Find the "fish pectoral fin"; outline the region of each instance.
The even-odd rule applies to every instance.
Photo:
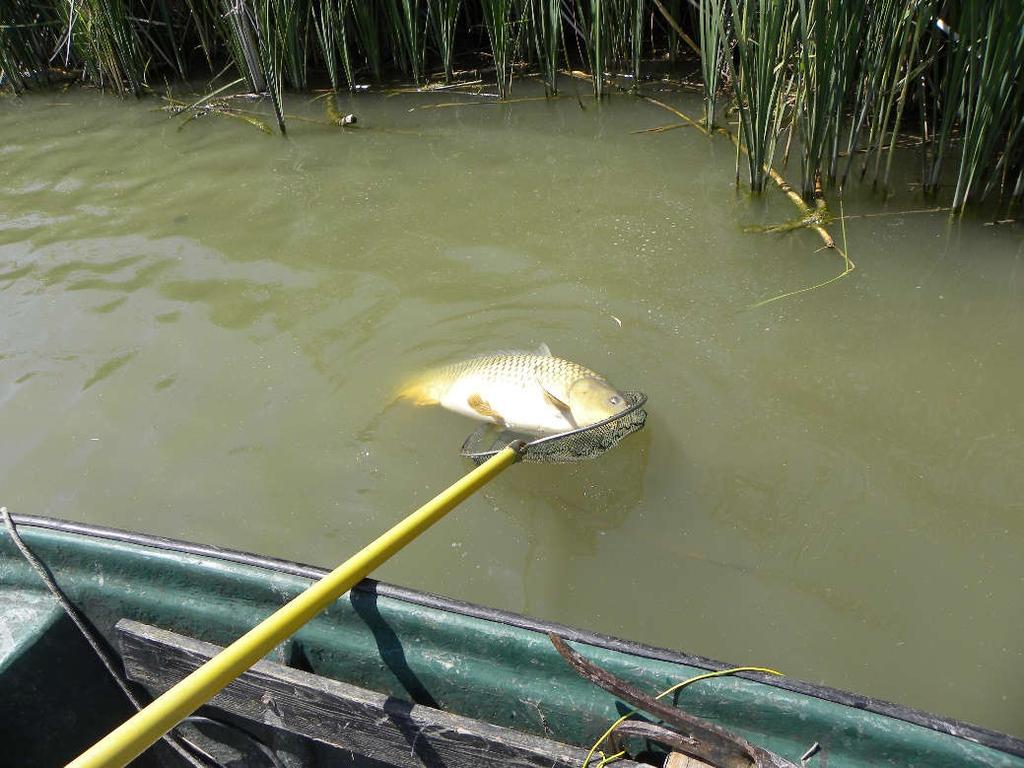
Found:
[[[478,394],[472,394],[467,399],[468,406],[483,417],[492,420],[500,426],[505,426],[505,420],[493,407]]]
[[[551,351],[549,347],[546,343],[541,343],[538,349],[538,354],[545,357],[553,356]]]
[[[573,428],[577,428],[578,425],[572,415],[569,405],[546,389],[542,384],[538,383],[541,388],[547,402],[554,406],[569,423]]]

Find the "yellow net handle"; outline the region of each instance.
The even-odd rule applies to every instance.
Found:
[[[475,469],[372,542],[182,680],[68,764],[68,768],[122,768],[279,644],[452,509],[520,458],[524,444],[515,442]]]

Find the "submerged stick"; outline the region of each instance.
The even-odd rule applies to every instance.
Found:
[[[677,35],[695,52],[700,56],[702,55],[700,47],[686,34],[660,1],[661,0],[653,0],[654,5],[669,24]]]
[[[542,97],[528,97],[513,99],[502,99],[495,97],[488,101],[468,102],[448,102],[436,104],[423,105],[411,108],[409,111],[423,110],[456,107],[469,106],[492,105],[504,105],[518,103],[538,101],[548,101],[562,97],[558,96],[544,96]]]
[[[807,220],[806,227],[815,231],[829,249],[837,249],[835,242],[827,230],[813,219],[817,217],[823,217],[824,213],[821,209],[814,211],[777,170],[765,162],[764,170],[778,187],[790,200]],[[688,124],[699,129],[704,135],[712,135],[705,127],[677,109],[654,98],[644,95],[639,95],[642,99],[658,106],[678,116]],[[732,132],[725,128],[718,128],[717,130],[727,135],[740,152],[748,153]]]
[[[680,128],[694,127],[692,125],[685,123],[671,123],[657,126],[650,128],[634,130],[629,133],[633,135],[647,133],[661,133]]]
[[[839,247],[823,224],[829,216],[823,196],[818,196],[813,210],[778,171],[766,162],[763,167],[767,174],[777,186],[797,208],[801,215],[800,224],[796,228],[806,228],[815,232],[822,241],[825,247],[840,254],[844,262],[844,268],[842,272],[831,279],[813,286],[779,295],[752,305],[753,309],[777,300],[825,286],[840,279],[854,270],[856,266],[849,258],[845,250],[845,236],[843,249]],[[679,110],[648,96],[640,95],[641,98],[662,108],[680,117],[706,135],[712,135],[709,131]],[[714,129],[727,135],[736,147],[737,151],[749,154],[736,135],[726,128]]]
[[[641,94],[637,94],[640,98],[674,114],[683,120],[689,125],[698,129],[706,136],[711,136],[710,132],[702,125],[688,116],[684,113],[652,97]]]
[[[823,220],[827,214],[827,210],[822,205],[813,210],[779,172],[766,162],[763,167],[765,171],[777,186],[793,203],[804,217],[805,226],[817,233],[827,248],[839,250],[830,234],[819,222]],[[732,132],[722,128],[737,147],[739,151],[746,153],[747,151]]]
[[[386,95],[409,93],[430,93],[442,91],[453,90],[465,87],[482,85],[485,82],[481,79],[477,79],[468,81],[448,83],[444,84],[427,84],[422,86],[394,88],[388,91]]]

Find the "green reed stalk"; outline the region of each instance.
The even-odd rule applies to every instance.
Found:
[[[423,43],[424,35],[421,29],[421,0],[391,0],[384,4],[388,21],[391,28],[396,56],[402,70],[412,77],[413,82],[417,84],[421,81],[425,52]]]
[[[178,38],[182,47],[192,45],[193,49],[201,51],[208,71],[215,71],[217,65],[215,61],[220,54],[218,45],[223,25],[223,13],[217,0],[183,0],[178,6],[178,11],[175,23],[181,28]]]
[[[993,174],[999,178],[998,186],[1001,197],[1013,199],[1024,195],[1024,88],[1018,88],[1012,115],[1009,121],[1010,126],[1002,152]],[[1024,74],[1018,71],[1017,82],[1024,82]]]
[[[61,3],[57,5],[66,32],[62,44],[65,59],[69,61],[73,58],[79,62],[90,78],[103,87],[108,85],[119,94],[130,93],[139,97],[144,91],[145,67],[143,54],[130,17],[126,0],[80,0],[76,3]]]
[[[826,15],[825,24],[832,28],[825,38],[833,60],[830,76],[831,90],[826,100],[828,112],[829,127],[826,146],[822,148],[819,171],[823,171],[830,182],[836,185],[844,130],[850,131],[849,105],[856,90],[860,71],[859,55],[864,41],[864,27],[863,20],[869,9],[866,4],[871,0],[849,0],[849,2],[835,4]]]
[[[286,79],[290,87],[296,90],[306,90],[307,78],[307,64],[310,58],[308,47],[309,34],[306,24],[309,15],[307,6],[308,0],[274,0],[271,6],[272,16],[271,33],[280,52],[280,64],[282,71],[282,77]]]
[[[791,64],[793,35],[795,23],[794,0],[729,0],[733,37],[732,41],[733,53],[727,57],[732,75],[739,118],[740,137],[747,154],[750,188],[755,192],[763,191],[767,177],[767,169],[774,159],[778,139],[783,127],[791,80],[789,73]],[[739,179],[739,154],[738,150],[736,174]]]
[[[310,6],[313,23],[320,49],[322,59],[334,91],[340,91],[340,79],[339,62],[344,72],[345,78],[349,88],[353,90],[355,83],[348,43],[346,19],[350,0],[322,0],[322,2],[312,2]]]
[[[678,59],[682,44],[682,40],[678,33],[672,25],[668,25],[665,31],[667,38],[668,55],[670,62],[676,63]],[[674,19],[680,19],[684,0],[660,0],[664,8],[666,13]]]
[[[333,0],[326,0],[322,3],[312,3],[310,8],[314,28],[320,48],[320,52],[331,83],[332,90],[336,92],[340,90],[340,83],[338,61],[338,52],[336,43],[337,25],[337,7]]]
[[[16,96],[26,90],[26,84],[21,75],[22,70],[14,51],[15,47],[16,32],[12,30],[0,20],[0,88],[7,85]]]
[[[258,93],[264,92],[267,86],[262,65],[254,25],[256,20],[244,0],[223,0],[224,10],[224,17],[227,23],[224,35],[230,55],[236,68],[246,80],[251,91]]]
[[[916,64],[923,32],[931,21],[931,7],[923,3],[911,16],[911,21],[906,28],[907,32],[906,39],[901,47],[901,63],[897,70],[898,76],[891,92],[898,93],[893,107],[891,98],[886,100],[890,107],[890,111],[882,116],[880,123],[879,139],[876,150],[874,176],[877,184],[882,156],[886,150],[884,129],[889,122],[889,114],[892,114],[885,172],[880,179],[884,187],[888,188],[892,163],[909,94],[911,84],[920,68]]]
[[[604,95],[604,75],[607,70],[610,28],[604,6],[604,0],[577,0],[576,5],[577,12],[576,17],[580,23],[586,52],[593,79],[593,86],[595,97],[600,98]]]
[[[511,89],[513,42],[511,13],[514,7],[514,0],[480,0],[485,24],[490,42],[495,65],[498,91],[501,99],[508,99]]]
[[[604,0],[591,0],[590,5],[589,44],[590,57],[595,96],[600,99],[604,94],[604,75],[607,68],[608,56],[608,45],[609,29],[605,22]]]
[[[965,77],[972,57],[970,37],[961,39],[959,32],[945,33],[933,31],[929,41],[930,72],[934,86],[926,90],[923,97],[927,102],[933,128],[928,140],[926,165],[923,182],[925,191],[933,194],[938,191],[941,173],[947,152],[954,148],[955,132],[958,127],[958,118],[964,102]]]
[[[452,78],[455,43],[455,34],[462,0],[428,0],[428,14],[436,42],[441,55],[445,82],[450,82]]]
[[[366,59],[371,71],[374,82],[380,82],[382,75],[382,49],[380,29],[380,23],[377,11],[377,3],[366,0],[353,0],[352,5],[353,14],[359,47]]]
[[[147,19],[135,18],[129,19],[141,47],[154,61],[158,65],[162,62],[169,71],[173,72],[177,79],[187,79],[187,58],[184,54],[183,47],[178,38],[180,27],[174,21],[173,16],[178,6],[173,6],[166,0],[152,0]]]
[[[630,30],[633,83],[634,89],[639,87],[641,75],[644,11],[644,0],[631,0],[631,26]]]
[[[634,0],[602,0],[603,24],[607,31],[605,38],[607,42],[608,58],[609,64],[615,66],[631,66],[632,52],[632,34],[631,36]]]
[[[558,94],[557,83],[559,48],[562,32],[561,0],[538,0],[529,4],[533,17],[533,24],[535,43],[542,69],[547,95],[554,95]]]
[[[842,125],[845,121],[845,105],[854,80],[857,48],[860,42],[859,23],[864,11],[864,0],[798,0],[800,41],[798,63],[796,124],[799,130],[801,158],[801,192],[806,197],[811,197],[824,172],[833,177]],[[826,163],[826,153],[832,155]]]
[[[1020,136],[1019,116],[1015,127],[1009,122],[1015,114],[1020,115],[1021,93],[1021,73],[1024,66],[1024,7],[1015,0],[995,0],[983,3],[978,0],[964,0],[957,29],[959,36],[958,46],[970,45],[965,61],[966,68],[962,76],[964,84],[959,112],[962,129],[961,154],[952,208],[962,210],[972,195],[982,198],[997,183],[1001,149],[1004,157],[1013,154],[1013,145],[1003,148],[1002,136],[1014,139]]]
[[[336,30],[335,37],[349,89],[354,91],[356,83],[349,43],[347,17],[352,0],[339,0],[338,11],[336,15]]]
[[[260,69],[273,105],[279,129],[282,134],[286,133],[283,105],[283,81],[282,66],[283,52],[280,44],[282,39],[276,35],[272,21],[273,15],[272,10],[277,0],[253,0],[252,22],[256,33]]]
[[[60,17],[48,6],[39,7],[29,0],[10,0],[0,6],[0,82],[0,88],[7,86],[17,95],[30,88],[34,79],[46,82],[48,62],[53,46],[50,42],[62,28]]]
[[[886,139],[888,135],[890,154],[895,146],[896,135],[912,80],[918,74],[917,63],[921,34],[932,14],[934,0],[876,0],[868,6],[867,25],[860,58],[860,73],[853,100],[853,125],[849,133],[847,148],[848,157],[845,169],[839,176],[840,185],[844,184],[855,155],[857,144],[864,130],[868,130],[867,147],[875,153],[876,181],[882,155],[887,150]],[[866,153],[860,176],[866,172],[869,154]]]
[[[723,40],[725,36],[725,0],[700,0],[698,19],[701,54],[702,87],[704,101],[705,127],[709,130],[713,127],[720,75],[723,67]]]

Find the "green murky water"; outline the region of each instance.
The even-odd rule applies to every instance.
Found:
[[[390,402],[403,374],[473,353],[548,345],[651,398],[648,428],[596,463],[567,467],[522,465],[510,471],[379,572],[394,582],[738,663],[755,663],[1024,736],[1024,485],[1020,395],[1024,386],[1022,237],[1012,226],[950,225],[943,214],[869,216],[927,206],[910,190],[884,205],[861,189],[846,200],[848,248],[859,269],[836,285],[754,309],[751,303],[830,278],[842,265],[809,231],[782,236],[744,233],[742,225],[789,220],[793,208],[779,193],[753,202],[732,186],[733,147],[688,130],[632,135],[673,118],[655,107],[623,97],[583,112],[575,101],[409,111],[452,96],[359,97],[360,129],[344,133],[296,120],[286,141],[221,118],[178,128],[153,106],[76,92],[0,102],[0,466],[2,501],[18,513],[59,515],[331,566],[468,468],[456,451],[473,424],[452,413]],[[318,117],[319,107],[295,98],[288,109]]]

